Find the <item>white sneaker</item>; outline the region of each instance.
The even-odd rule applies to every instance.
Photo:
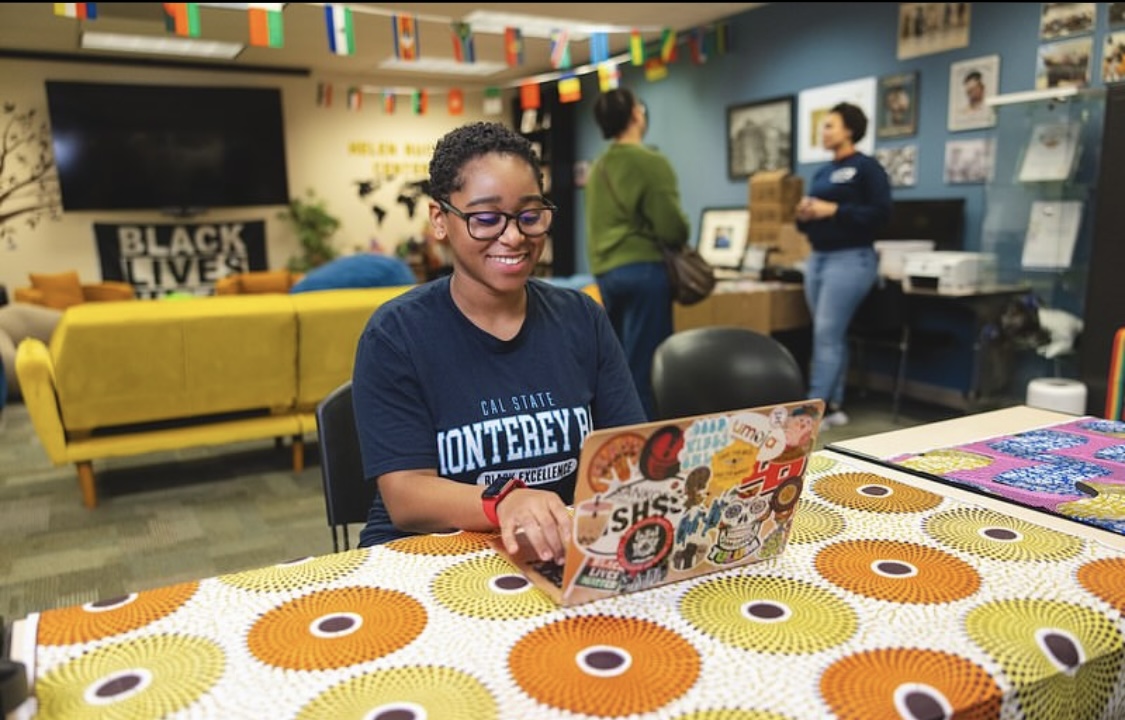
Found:
[[[824,428],[838,427],[846,425],[849,423],[849,417],[841,410],[837,410],[826,414],[822,421],[821,426]]]

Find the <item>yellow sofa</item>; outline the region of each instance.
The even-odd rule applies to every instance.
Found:
[[[16,354],[16,370],[24,400],[39,439],[53,464],[76,463],[84,505],[91,508],[98,505],[93,460],[266,438],[293,438],[293,470],[303,469],[303,434],[316,431],[316,403],[351,376],[356,342],[373,309],[410,288],[402,287],[336,290],[290,295],[254,295],[198,298],[180,302],[154,301],[91,303],[67,309],[48,344],[32,337],[21,341]]]

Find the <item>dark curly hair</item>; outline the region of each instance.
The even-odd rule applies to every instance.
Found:
[[[466,181],[461,171],[467,163],[476,158],[492,153],[512,155],[524,159],[533,170],[540,192],[544,190],[541,163],[529,140],[502,124],[482,121],[467,124],[450,131],[437,142],[429,167],[428,195],[435,199],[448,200],[451,194],[461,189]]]
[[[866,116],[862,109],[852,103],[842,102],[833,107],[830,112],[837,114],[841,117],[843,124],[852,134],[852,144],[858,144],[865,137],[868,121]]]

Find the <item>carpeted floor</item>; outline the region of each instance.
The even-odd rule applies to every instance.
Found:
[[[331,533],[327,528],[315,436],[306,439],[306,468],[301,473],[292,472],[290,448],[263,441],[97,462],[93,465],[98,479],[99,506],[91,511],[82,506],[74,466],[52,467],[33,430],[24,405],[9,402],[0,417],[0,618],[11,621],[35,611],[115,597],[139,590],[332,552]],[[889,398],[875,394],[848,407],[852,423],[822,432],[821,444],[958,416],[958,411],[906,402],[897,425],[891,421]]]

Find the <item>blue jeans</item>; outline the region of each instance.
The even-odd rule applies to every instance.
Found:
[[[825,252],[812,252],[808,258],[804,281],[804,290],[812,319],[813,335],[809,397],[822,399],[833,407],[842,407],[847,374],[848,354],[847,330],[855,312],[877,280],[878,268],[877,254],[873,248],[865,247]]]
[[[638,393],[648,419],[655,417],[651,378],[651,369],[656,347],[673,332],[672,303],[666,268],[662,262],[645,262],[622,266],[597,276],[596,280],[603,304],[613,328],[622,345]]]

